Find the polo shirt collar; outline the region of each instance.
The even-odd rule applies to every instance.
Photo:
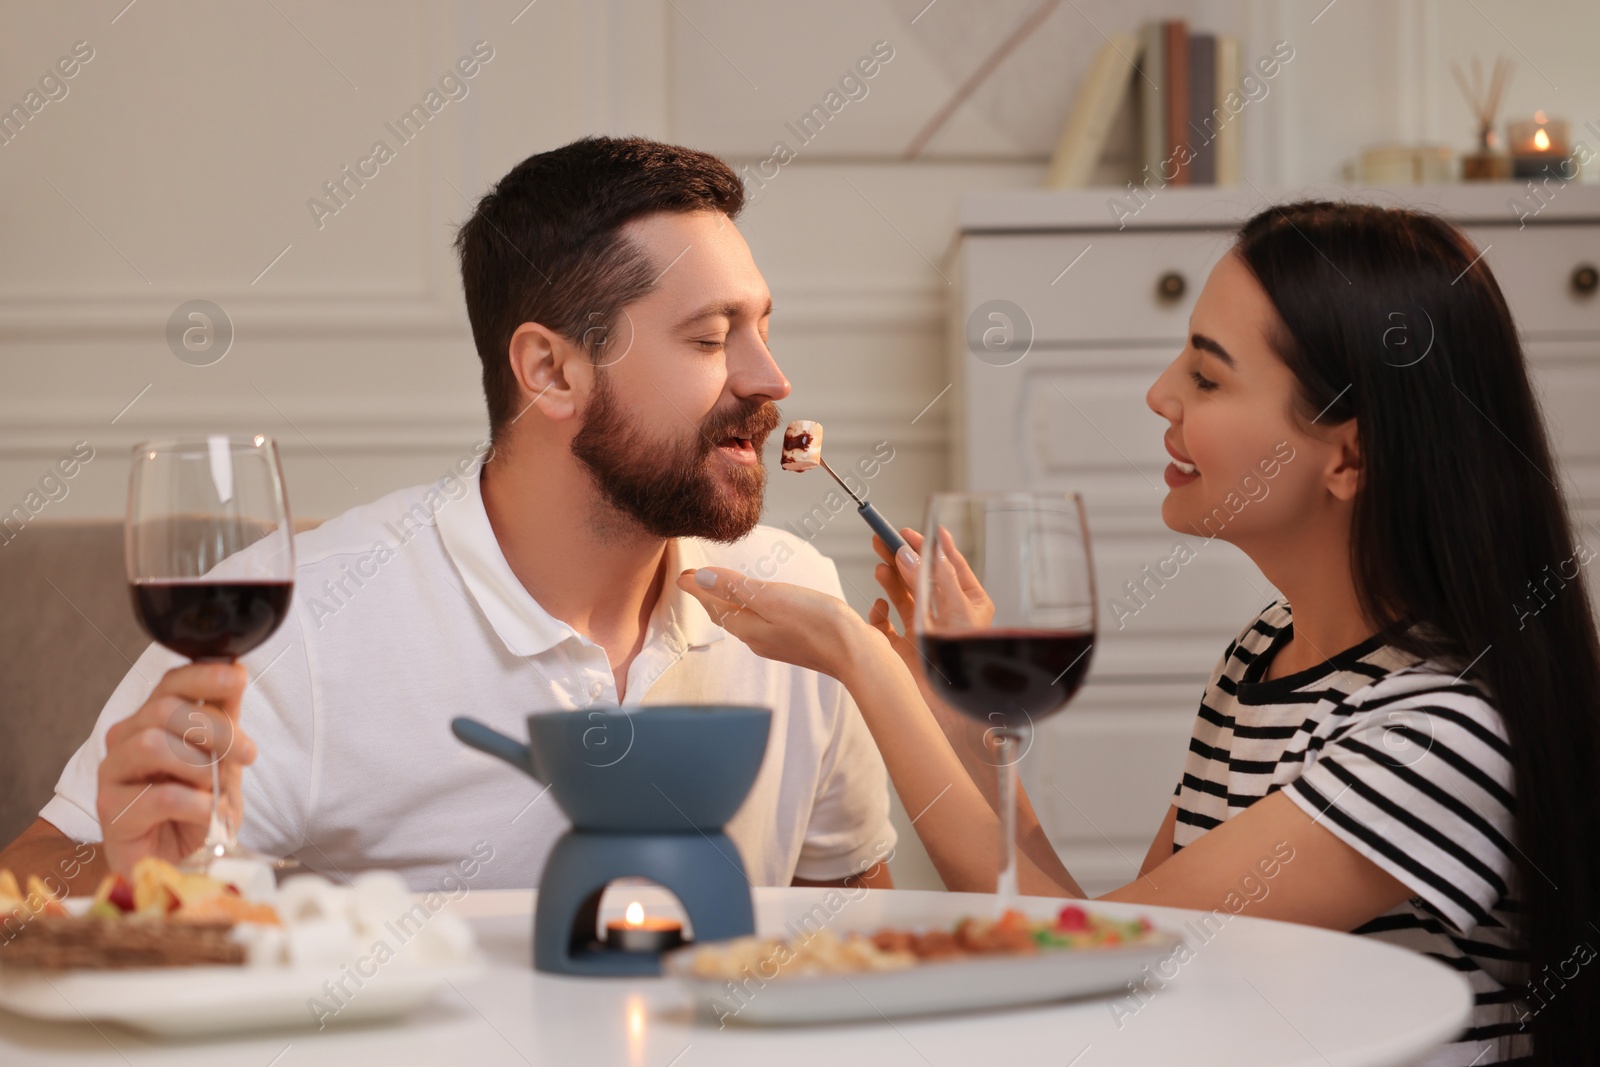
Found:
[[[571,626],[549,614],[524,587],[508,563],[490,524],[481,493],[481,470],[467,481],[468,495],[437,510],[435,521],[445,550],[461,574],[468,592],[511,653],[525,658],[538,655],[573,637],[582,637]],[[726,630],[714,623],[700,602],[677,586],[675,577],[684,570],[712,564],[703,541],[693,538],[668,540],[665,579],[650,625],[652,630],[677,637],[684,647],[704,646],[725,638]]]
[[[706,646],[727,637],[727,631],[715,623],[699,600],[679,588],[676,581],[678,575],[686,570],[715,564],[703,540],[692,538],[676,538],[668,542],[664,584],[661,598],[656,610],[657,615],[665,618],[668,625],[676,630],[687,647]]]

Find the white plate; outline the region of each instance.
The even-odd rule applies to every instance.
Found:
[[[450,983],[478,978],[485,966],[476,951],[470,959],[446,965],[414,963],[398,955],[393,962],[375,965],[372,977],[363,977],[351,967],[218,965],[102,970],[44,971],[0,965],[0,1009],[48,1021],[110,1021],[155,1034],[181,1036],[258,1029],[336,1025],[341,1022],[395,1017],[421,1004]],[[88,907],[88,900],[68,899],[67,909],[79,915]],[[344,991],[331,993],[323,984],[345,978]],[[325,1007],[320,1013],[311,1002],[314,998]]]
[[[924,963],[898,970],[832,975],[783,976],[762,981],[760,976],[733,984],[738,992],[729,992],[729,980],[696,977],[688,970],[693,953],[701,944],[665,956],[663,969],[689,987],[696,1001],[719,1020],[758,1024],[784,1024],[865,1019],[1021,1006],[1123,990],[1142,975],[1143,968],[1170,954],[1183,939],[1174,934],[1156,931],[1146,940],[1134,944],[1086,949],[1044,949],[1029,955],[976,957]]]
[[[29,969],[0,968],[0,1009],[50,1021],[111,1021],[160,1035],[191,1035],[253,1029],[334,1025],[347,1021],[379,1019],[399,1015],[429,999],[449,982],[471,980],[482,973],[481,959],[448,966],[384,965],[358,988],[347,979],[348,994],[331,998],[322,984],[343,974],[342,969],[277,966],[205,966],[96,971],[41,972]],[[314,997],[326,1007],[321,1014],[309,1003]]]

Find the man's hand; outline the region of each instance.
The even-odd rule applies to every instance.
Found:
[[[138,859],[152,855],[175,863],[204,843],[211,816],[211,764],[218,759],[220,792],[219,813],[226,824],[237,827],[242,819],[241,769],[256,758],[255,746],[237,725],[247,671],[239,664],[196,663],[169,670],[139,710],[111,727],[106,734],[107,752],[98,772],[97,812],[103,836],[105,858],[111,870],[127,874]]]

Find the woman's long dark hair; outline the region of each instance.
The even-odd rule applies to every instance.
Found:
[[[1600,871],[1600,641],[1580,570],[1596,549],[1580,555],[1512,316],[1479,250],[1460,232],[1432,214],[1352,203],[1302,202],[1266,209],[1243,225],[1237,249],[1281,317],[1272,345],[1299,381],[1298,409],[1325,426],[1356,418],[1363,473],[1353,512],[1352,567],[1362,608],[1407,651],[1452,665],[1487,690],[1508,729],[1515,776],[1517,871],[1530,979],[1541,984],[1600,940],[1594,921]],[[1538,1064],[1600,1064],[1600,966],[1582,966],[1574,979],[1566,971],[1527,1021]]]

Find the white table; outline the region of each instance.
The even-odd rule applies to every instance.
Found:
[[[1403,1064],[1460,1031],[1472,997],[1462,977],[1426,957],[1367,939],[1239,915],[1201,934],[1193,924],[1207,913],[1096,903],[1106,913],[1149,915],[1156,924],[1185,934],[1194,955],[1171,982],[1144,1001],[1108,998],[982,1014],[778,1029],[728,1025],[695,1011],[684,989],[667,979],[580,979],[544,975],[531,968],[532,891],[476,891],[449,906],[472,921],[490,965],[481,978],[446,991],[401,1021],[259,1034],[203,1041],[161,1041],[111,1025],[49,1025],[0,1012],[0,1064],[109,1064],[223,1067],[306,1067],[317,1064],[449,1067],[565,1064],[676,1067],[802,1064],[812,1067],[1003,1064],[1096,1067],[1174,1063],[1236,1067]],[[840,930],[992,913],[992,897],[931,892],[871,891],[845,906],[834,921]],[[757,889],[758,928],[776,932],[822,900],[824,890]],[[1050,914],[1061,901],[1028,900],[1023,905],[1035,915]],[[654,912],[660,890],[627,890]],[[603,915],[616,910],[614,889]]]

